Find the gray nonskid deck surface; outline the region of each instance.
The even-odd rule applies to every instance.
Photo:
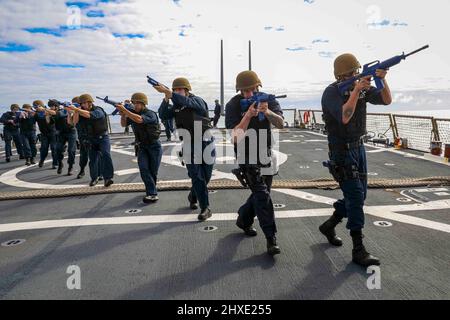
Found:
[[[450,187],[383,190],[369,190],[365,231],[367,248],[381,259],[381,289],[369,290],[366,283],[369,276],[364,269],[351,263],[351,240],[343,222],[336,228],[345,245],[339,248],[330,247],[317,229],[326,217],[314,215],[318,212],[332,213],[332,208],[325,200],[341,198],[341,190],[297,190],[301,193],[272,191],[273,203],[283,205],[277,211],[278,240],[283,253],[271,259],[266,253],[265,239],[257,223],[258,237],[246,238],[235,225],[236,211],[249,195],[249,190],[220,190],[210,195],[211,207],[216,217],[225,217],[223,221],[213,220],[202,223],[196,221],[197,212],[187,209],[187,191],[160,193],[160,202],[149,206],[143,205],[139,193],[0,202],[0,225],[25,222],[76,219],[114,218],[114,224],[62,227],[16,230],[0,233],[0,243],[13,239],[26,239],[25,244],[9,247],[0,246],[0,298],[5,299],[222,299],[450,299],[450,253],[448,225],[450,209],[443,207],[414,210],[414,204],[441,203],[450,198]],[[325,137],[305,131],[292,130],[280,135],[280,151],[288,155],[287,161],[281,166],[279,179],[329,177],[321,163],[327,156]],[[370,171],[378,177],[414,177],[448,175],[450,167],[419,159],[411,159],[402,154],[384,152],[368,153]],[[75,177],[57,176],[47,165],[43,169],[29,167],[16,175],[19,180],[33,183],[56,184],[88,184],[89,177],[77,181]],[[163,162],[160,172],[160,180],[188,179],[185,168]],[[112,152],[116,171],[138,168],[133,155]],[[68,276],[67,268],[72,265],[80,266],[82,290],[68,290],[66,284]],[[134,172],[114,177],[116,182],[140,182],[139,172]],[[132,152],[130,138],[113,140],[114,148]],[[132,224],[123,220],[131,217],[154,217],[156,221]],[[22,161],[0,164],[0,174],[23,165]],[[0,191],[28,190],[1,184]],[[380,216],[376,208],[382,206],[390,215],[391,219]],[[229,172],[230,165],[218,164],[215,168],[222,172]],[[373,223],[380,220],[392,223],[390,227],[377,226]],[[199,231],[206,226],[218,227],[213,233]],[[170,154],[171,146],[165,146],[165,155]],[[142,212],[127,213],[132,208]],[[396,213],[396,207],[407,206]],[[189,220],[181,223],[178,217]]]

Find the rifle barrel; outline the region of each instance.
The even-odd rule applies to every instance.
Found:
[[[405,58],[409,56],[419,52],[428,48],[429,48],[429,45],[426,45],[416,50],[411,52],[406,55],[405,54]]]

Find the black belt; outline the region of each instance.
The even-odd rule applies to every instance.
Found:
[[[346,151],[352,149],[358,148],[364,144],[364,143],[363,139],[360,139],[360,140],[352,142],[347,143],[335,144],[329,144],[329,150],[332,151]]]

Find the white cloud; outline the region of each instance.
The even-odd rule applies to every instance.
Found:
[[[270,1],[259,0],[241,1],[218,1],[204,0],[175,2],[164,0],[137,0],[118,3],[100,3],[95,10],[102,10],[106,18],[90,18],[83,16],[80,22],[84,25],[105,24],[104,28],[95,31],[89,30],[68,31],[65,37],[27,33],[23,28],[57,28],[67,22],[68,16],[65,1],[56,0],[0,1],[0,43],[14,42],[32,46],[36,50],[26,53],[0,53],[0,105],[4,107],[14,102],[26,103],[37,98],[44,99],[52,97],[66,99],[84,92],[100,95],[108,95],[115,99],[128,98],[135,90],[149,93],[152,106],[159,104],[160,98],[145,81],[145,75],[149,74],[168,85],[176,76],[187,76],[191,81],[195,92],[212,104],[219,95],[219,41],[224,38],[226,99],[235,94],[234,83],[237,73],[247,68],[247,53],[248,39],[253,41],[253,68],[263,81],[264,90],[289,94],[289,103],[320,102],[320,96],[326,84],[333,81],[332,65],[334,56],[344,52],[353,52],[364,63],[409,51],[429,43],[430,48],[389,71],[389,81],[393,92],[415,91],[424,95],[424,103],[436,103],[428,89],[449,91],[450,47],[442,38],[443,26],[450,4],[449,0],[437,0],[432,3],[382,0],[376,1],[316,1],[310,4],[298,0]],[[404,23],[409,25],[376,29],[367,27],[370,20]],[[42,68],[43,63],[85,65],[84,69]],[[146,34],[146,39],[115,38],[112,33],[127,34]],[[401,96],[399,102],[415,104],[406,96]],[[449,103],[448,95],[441,98],[440,106]],[[285,49],[304,47],[311,50],[290,51]],[[178,36],[183,29],[187,37]],[[274,30],[266,31],[266,26],[272,26]],[[284,31],[274,32],[281,25]]]

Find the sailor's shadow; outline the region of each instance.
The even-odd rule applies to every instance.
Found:
[[[115,233],[99,239],[90,240],[83,243],[61,248],[59,247],[51,252],[55,260],[51,267],[45,270],[43,274],[51,272],[59,268],[66,268],[69,264],[87,259],[91,257],[96,257],[102,253],[110,251],[123,245],[128,245],[131,243],[147,239],[150,241],[151,238],[172,228],[180,227],[180,223],[166,223],[155,227],[147,228],[140,230],[132,230],[125,232]],[[8,269],[10,274],[13,269],[15,274],[22,273],[26,274],[32,271],[35,267],[43,262],[42,256],[46,256],[49,254],[43,252],[36,254],[33,258],[17,262],[6,266],[0,270],[0,274],[7,274]],[[0,293],[5,284],[0,281]],[[3,279],[7,282],[9,280]]]
[[[295,285],[295,289],[282,295],[275,297],[275,299],[280,299],[284,300],[293,299],[309,299],[320,300],[329,298],[332,294],[348,280],[348,278],[355,274],[366,275],[365,270],[351,262],[349,262],[343,270],[336,274],[335,275],[336,269],[329,257],[325,254],[327,250],[336,250],[327,243],[321,243],[310,246],[313,256],[311,260],[303,271],[306,275],[304,279],[299,283]]]
[[[216,250],[206,262],[200,266],[194,269],[173,275],[168,275],[150,282],[117,298],[120,299],[175,299],[177,295],[185,292],[194,291],[198,288],[207,285],[223,278],[227,275],[242,271],[247,268],[258,266],[265,270],[273,267],[275,263],[275,259],[266,253],[254,256],[243,260],[233,261],[232,260],[236,253],[239,245],[241,241],[248,239],[240,233],[233,233],[219,240]]]

